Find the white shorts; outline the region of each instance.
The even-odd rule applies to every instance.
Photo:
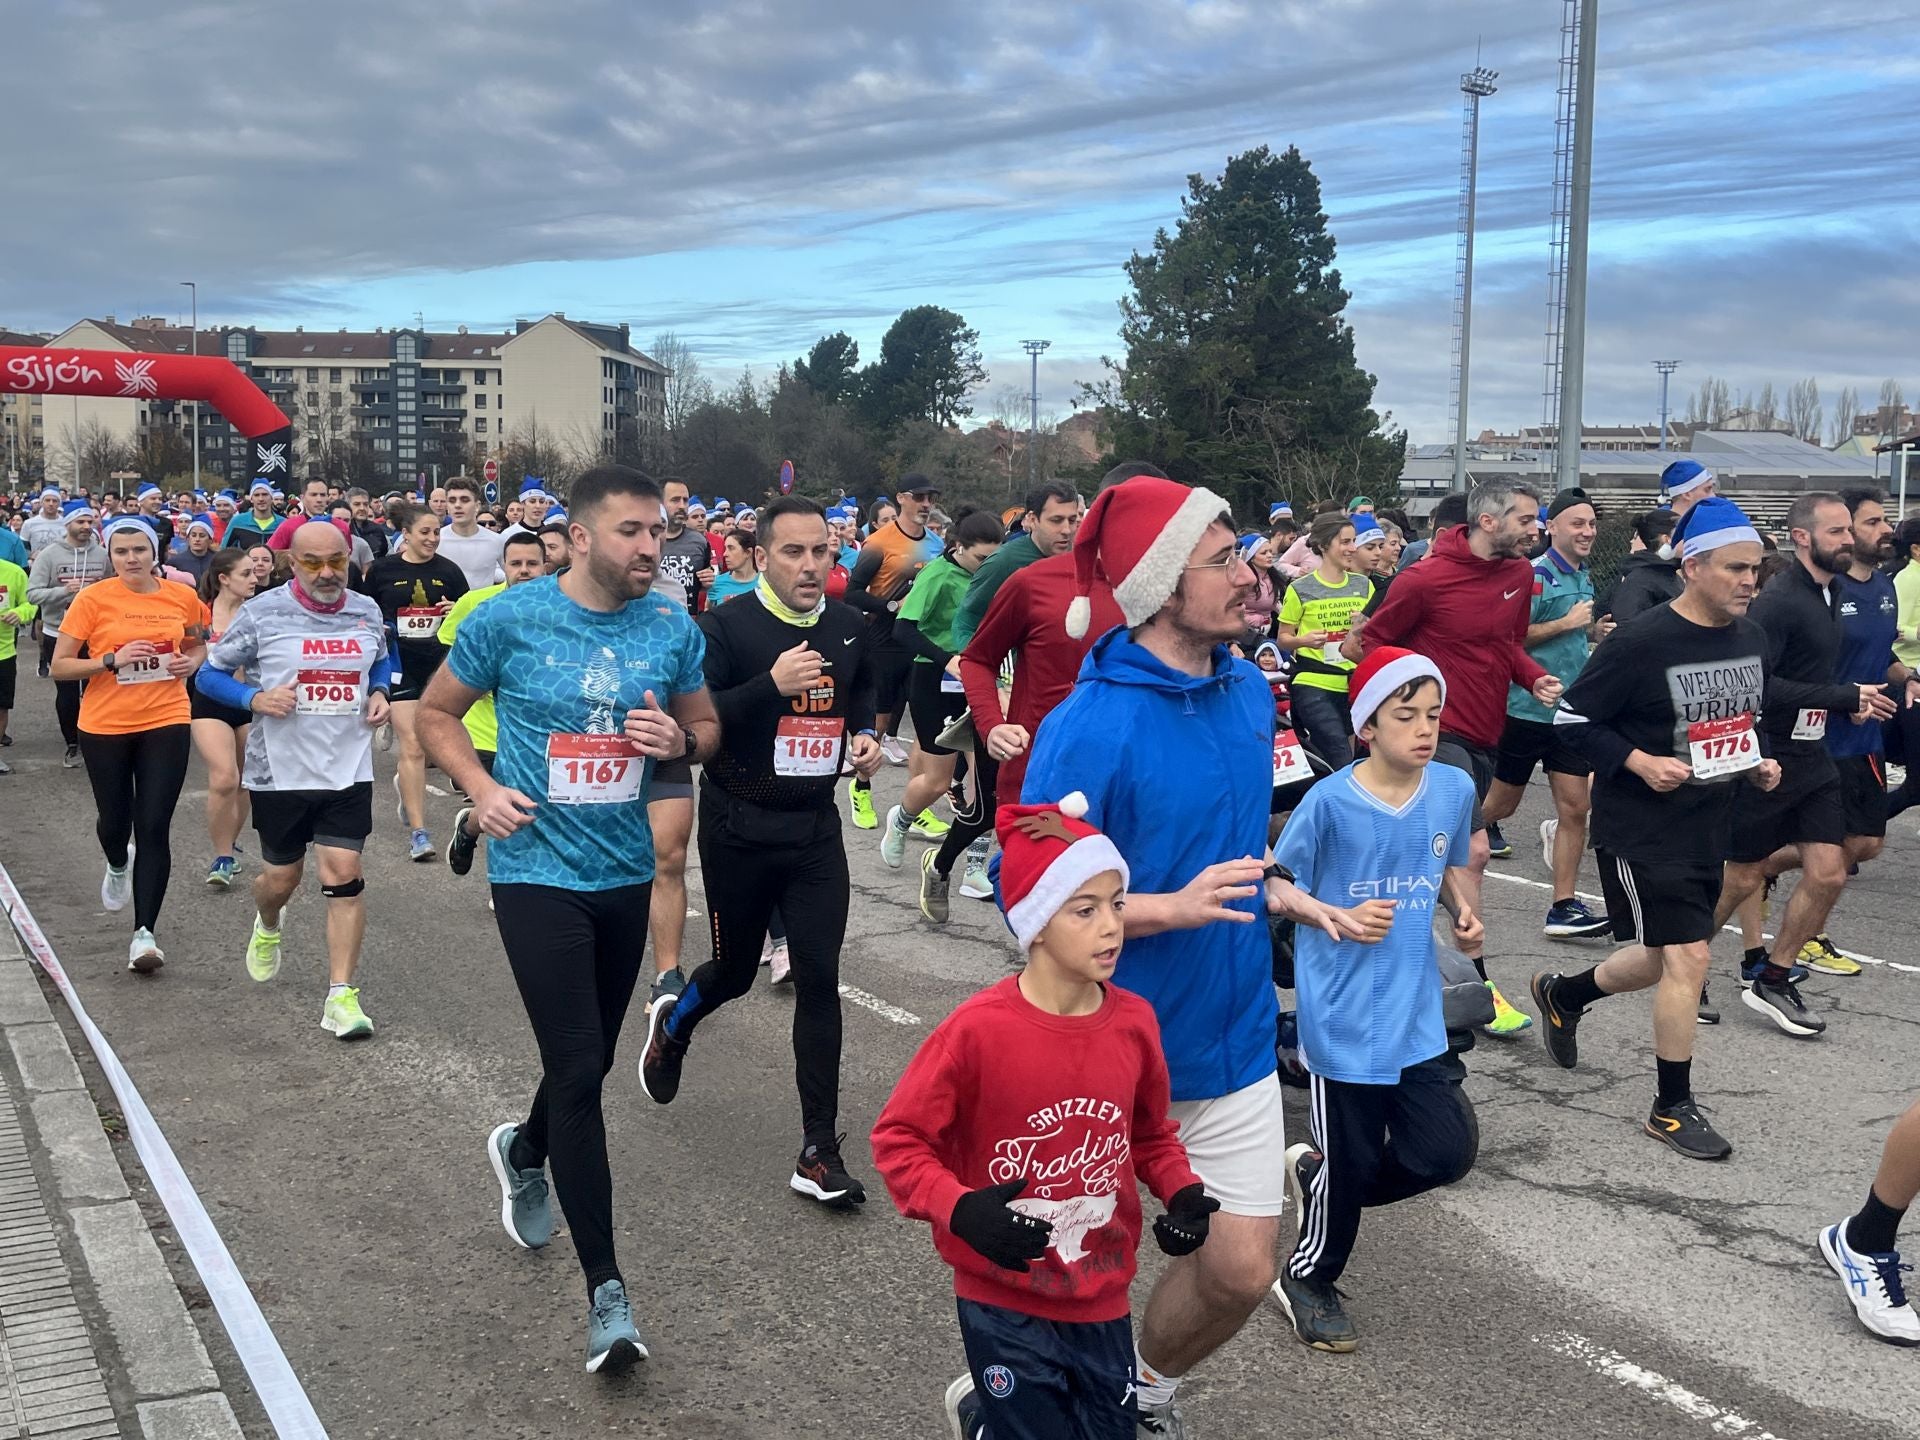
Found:
[[[1176,1122],[1191,1165],[1225,1212],[1248,1217],[1276,1217],[1282,1214],[1286,1192],[1284,1120],[1281,1088],[1276,1074],[1270,1074],[1258,1082],[1219,1098],[1172,1102],[1169,1113]]]

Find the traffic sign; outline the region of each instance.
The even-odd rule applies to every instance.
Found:
[[[488,480],[483,484],[483,492],[486,503],[490,505],[498,503],[499,497],[499,487],[496,481]]]
[[[791,494],[795,479],[795,473],[793,463],[789,460],[783,460],[779,473],[779,489],[783,495]]]
[[[497,481],[499,476],[499,462],[495,459],[489,459],[484,462],[482,469],[484,480],[490,484]]]

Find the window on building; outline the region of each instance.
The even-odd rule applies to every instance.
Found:
[[[342,383],[343,375],[342,369],[336,367],[329,370],[329,383],[336,385]]]
[[[393,445],[391,438],[381,437],[375,437],[370,442],[373,449],[378,452],[391,452]]]
[[[489,422],[486,417],[477,417],[475,421],[475,434],[484,435],[488,433]]]
[[[473,371],[475,385],[484,385],[486,382],[487,372],[483,369]]]
[[[473,397],[473,402],[474,408],[478,409],[487,407],[488,399],[487,395],[483,393],[475,393]]]

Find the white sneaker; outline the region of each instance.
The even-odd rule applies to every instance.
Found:
[[[128,969],[139,974],[150,974],[162,967],[164,963],[164,955],[151,931],[143,927],[135,931],[130,947]]]
[[[790,954],[788,944],[784,939],[772,945],[770,960],[770,985],[782,985],[790,982]]]
[[[960,895],[979,900],[992,900],[994,892],[988,870],[991,848],[991,838],[983,836],[968,846],[966,851],[963,878],[960,888]]]
[[[1543,863],[1549,872],[1553,870],[1555,840],[1557,835],[1558,823],[1557,818],[1548,818],[1540,823],[1539,831],[1542,845]]]
[[[899,869],[903,862],[908,833],[908,829],[902,807],[897,805],[890,808],[883,823],[879,849],[881,858],[889,869]]]
[[[771,962],[774,949],[774,943],[770,935],[764,939],[759,961],[760,966],[768,966]]]
[[[884,758],[890,765],[903,766],[908,763],[908,753],[899,740],[892,736],[886,736],[881,738],[880,745]]]
[[[103,907],[110,912],[117,912],[125,909],[131,898],[133,853],[130,845],[127,865],[118,871],[108,866],[102,882],[100,894]]]
[[[408,819],[400,778],[397,771],[392,780],[392,785],[396,796],[397,818],[403,826],[407,825]]]
[[[1900,1275],[1912,1267],[1902,1265],[1898,1252],[1874,1255],[1854,1251],[1846,1240],[1846,1220],[1825,1228],[1819,1235],[1819,1251],[1843,1283],[1860,1323],[1874,1336],[1896,1345],[1920,1347],[1920,1316],[1905,1296]]]

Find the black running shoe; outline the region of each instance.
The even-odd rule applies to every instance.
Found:
[[[866,1197],[863,1185],[847,1172],[839,1148],[845,1137],[842,1133],[829,1142],[808,1144],[801,1152],[789,1182],[790,1188],[831,1208],[847,1209],[864,1204]]]
[[[1721,1021],[1721,1013],[1711,1005],[1708,986],[1703,985],[1697,1010],[1696,1019],[1699,1025],[1718,1025]]]
[[[676,1096],[680,1083],[683,1062],[688,1046],[686,1041],[673,1039],[666,1031],[666,1020],[673,1013],[680,999],[679,995],[668,995],[649,1007],[647,1041],[639,1067],[639,1078],[644,1091],[656,1104],[669,1104]]]
[[[1644,1126],[1647,1133],[1689,1158],[1712,1161],[1728,1158],[1732,1147],[1704,1118],[1696,1101],[1691,1097],[1664,1108],[1656,1101]]]
[[[671,995],[677,999],[684,992],[687,981],[684,972],[677,967],[657,975],[652,983],[648,1004],[649,1011],[665,996]]]
[[[1486,830],[1489,846],[1489,858],[1498,859],[1512,858],[1513,850],[1511,844],[1504,837],[1498,824],[1489,824]]]
[[[1352,1321],[1345,1311],[1340,1292],[1331,1282],[1296,1278],[1283,1271],[1273,1288],[1273,1294],[1288,1317],[1298,1339],[1314,1349],[1332,1353],[1349,1353],[1357,1348],[1358,1336]]]
[[[1563,1068],[1571,1070],[1576,1066],[1578,1057],[1576,1031],[1579,1020],[1585,1011],[1569,1011],[1556,1006],[1552,998],[1552,990],[1562,977],[1552,972],[1539,972],[1530,981],[1530,991],[1541,1017],[1543,1043],[1550,1057]]]
[[[445,856],[450,869],[456,876],[465,876],[470,872],[477,848],[478,838],[468,834],[467,822],[472,813],[472,807],[461,808],[456,814],[452,835],[447,844]]]
[[[1826,1022],[1809,1011],[1800,996],[1798,985],[1791,980],[1776,984],[1759,977],[1742,994],[1742,1000],[1750,1008],[1770,1019],[1787,1034],[1802,1038],[1816,1037],[1825,1032]]]

